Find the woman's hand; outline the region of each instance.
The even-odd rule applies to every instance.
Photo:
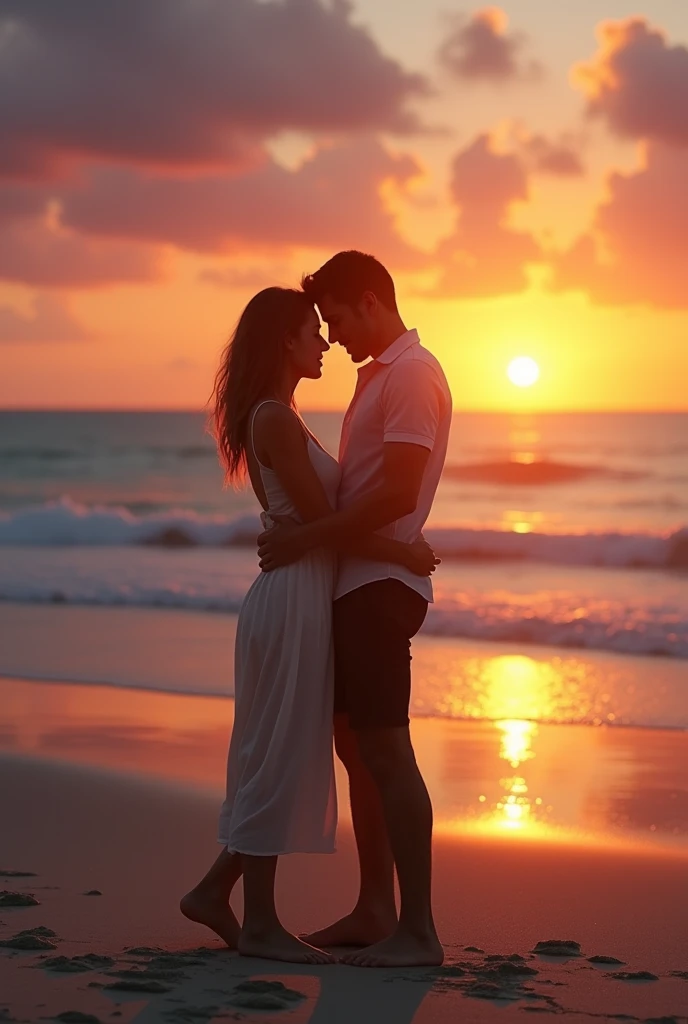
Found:
[[[420,539],[412,544],[407,545],[407,559],[406,564],[408,569],[416,575],[421,576],[430,576],[441,562],[429,544],[424,539]]]

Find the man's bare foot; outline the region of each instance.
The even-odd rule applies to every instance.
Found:
[[[180,909],[183,915],[190,920],[205,925],[213,931],[232,949],[236,949],[241,929],[239,922],[226,901],[214,898],[194,888],[180,900]]]
[[[341,958],[342,962],[352,966],[372,967],[440,966],[444,959],[443,947],[435,935],[430,934],[424,939],[420,939],[408,932],[398,929],[392,935],[382,941],[361,950],[347,954]]]
[[[300,936],[306,941],[318,947],[367,947],[391,935],[397,927],[396,913],[374,913],[356,909],[324,929]]]
[[[334,963],[334,958],[328,953],[301,940],[278,924],[273,928],[259,933],[250,933],[242,930],[238,942],[238,950],[241,955],[262,958],[298,963],[315,964],[329,964]]]

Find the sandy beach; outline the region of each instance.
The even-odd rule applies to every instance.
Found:
[[[436,806],[434,897],[438,927],[448,957],[443,969],[377,971],[337,966],[313,969],[245,959],[223,948],[212,934],[180,917],[176,902],[215,854],[215,828],[232,702],[226,699],[71,684],[1,679],[0,684],[0,869],[34,874],[2,876],[1,889],[32,894],[39,905],[0,907],[0,1018],[9,1021],[204,1021],[240,1019],[400,1024],[515,1019],[541,1012],[633,1020],[688,1020],[688,853],[687,844],[688,738],[684,731],[414,718],[414,742]],[[279,903],[286,925],[298,931],[314,928],[346,910],[355,892],[356,867],[344,798],[336,855],[283,858],[278,877]],[[535,952],[538,941],[576,942],[556,958]],[[622,963],[590,961],[594,956],[613,957]],[[59,1017],[70,1010],[90,1016]]]

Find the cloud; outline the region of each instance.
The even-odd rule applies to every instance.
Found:
[[[612,173],[607,182],[608,198],[598,206],[591,230],[580,237],[570,249],[554,261],[554,287],[558,289],[584,289],[594,301],[607,304],[629,304],[642,303],[668,308],[688,308],[688,151],[652,142],[647,148],[644,168],[630,174]]]
[[[197,252],[229,252],[239,247],[256,249],[335,248],[354,247],[375,253],[398,267],[414,267],[423,262],[422,254],[401,240],[379,194],[383,184],[391,181],[400,189],[420,173],[420,166],[412,156],[392,156],[380,143],[369,137],[344,145],[319,150],[296,170],[286,169],[270,159],[254,172],[240,176],[214,175],[191,178],[153,177],[123,168],[96,168],[84,189],[68,191],[63,199],[63,221],[72,230],[103,237],[172,245]]]
[[[230,289],[258,291],[272,285],[289,286],[294,284],[294,274],[285,265],[273,266],[260,265],[250,266],[243,265],[220,268],[206,268],[199,273],[198,280],[203,283],[211,284],[217,287]]]
[[[452,197],[458,209],[457,224],[453,234],[441,243],[436,255],[443,269],[432,294],[443,297],[489,296],[520,291],[527,285],[526,263],[543,259],[539,247],[531,235],[512,229],[505,224],[511,203],[528,199],[528,180],[525,168],[520,158],[512,154],[501,154],[494,151],[489,136],[480,135],[454,158],[451,186]]]
[[[521,142],[521,152],[533,172],[561,177],[571,177],[582,176],[585,172],[585,168],[581,158],[574,144],[563,139],[557,140],[552,140],[543,135],[537,134],[525,138]]]
[[[601,23],[597,31],[600,48],[590,61],[580,63],[573,68],[571,80],[587,94],[589,113],[604,118],[611,129],[622,137],[643,138],[683,145],[688,143],[688,48],[681,45],[670,46],[662,31],[652,27],[643,17],[633,17],[622,21]]]
[[[523,33],[511,33],[507,32],[508,20],[506,13],[498,7],[488,7],[474,13],[470,18],[460,15],[452,18],[450,31],[438,50],[438,58],[441,65],[456,78],[464,80],[489,80],[495,82],[522,80],[533,80],[541,76],[542,68],[538,62],[524,59],[522,54],[528,39]]]
[[[0,280],[42,287],[93,287],[116,283],[147,281],[159,278],[158,256],[149,247],[120,242],[102,242],[81,237],[78,233],[66,231],[50,221],[50,214],[46,211],[37,216],[6,220],[0,231]],[[2,189],[0,189],[0,208],[2,204]]]
[[[93,160],[173,167],[243,166],[253,161],[260,141],[286,129],[325,133],[376,130],[404,133],[420,127],[408,103],[429,93],[427,81],[384,54],[366,29],[352,22],[352,5],[345,0],[118,0],[114,3],[94,3],[90,0],[0,0],[0,131],[3,141],[0,171],[10,176],[50,177],[60,174],[69,163]]]
[[[0,344],[49,343],[81,342],[89,339],[90,335],[72,317],[64,303],[53,296],[40,294],[35,300],[33,313],[28,318],[7,307],[0,307]]]

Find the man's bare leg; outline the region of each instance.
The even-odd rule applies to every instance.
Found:
[[[354,908],[349,914],[321,930],[302,936],[305,940],[317,946],[368,946],[391,934],[398,924],[394,891],[394,864],[379,791],[372,776],[362,760],[356,735],[349,727],[347,714],[336,714],[335,719],[335,744],[338,756],[347,768],[353,824],[358,853],[360,873],[360,887],[358,899]]]
[[[182,914],[191,920],[205,925],[217,934],[231,949],[236,949],[241,927],[229,904],[231,893],[242,872],[241,857],[237,854],[230,853],[225,849],[220,854],[203,879],[179,901]]]
[[[343,958],[345,963],[373,967],[392,966],[437,965],[442,963],[444,954],[435,929],[431,905],[431,866],[432,808],[428,792],[415,760],[408,727],[363,729],[358,734],[361,754],[379,789],[400,886],[401,904],[398,924],[393,934],[361,951],[349,954]]]
[[[306,964],[322,964],[335,962],[331,955],[299,939],[284,928],[278,918],[274,900],[274,886],[277,856],[256,856],[242,855],[245,914],[237,948],[242,955]]]

